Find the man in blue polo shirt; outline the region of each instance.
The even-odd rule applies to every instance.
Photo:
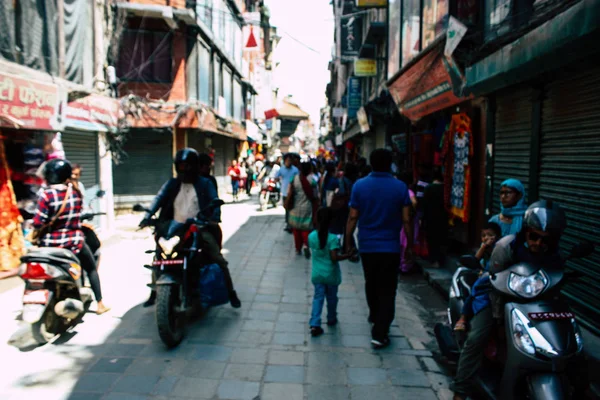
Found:
[[[384,149],[376,149],[370,156],[370,161],[373,172],[356,182],[352,191],[350,203],[350,212],[346,229],[346,237],[352,237],[357,225],[359,229],[358,235],[359,247],[364,272],[366,297],[370,313],[369,320],[372,324],[372,345],[376,348],[386,347],[390,342],[388,335],[395,313],[395,301],[401,253],[400,234],[403,225],[409,242],[404,254],[407,259],[412,258],[412,243],[411,202],[407,186],[401,181],[394,178],[391,173],[392,153]],[[347,241],[347,252],[351,251],[352,241]]]

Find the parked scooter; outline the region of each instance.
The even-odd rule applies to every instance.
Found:
[[[31,331],[35,340],[41,344],[46,343],[56,336],[65,332],[71,327],[79,323],[81,318],[88,309],[93,300],[93,294],[90,288],[85,287],[85,278],[79,260],[75,254],[68,249],[56,248],[33,247],[21,258],[22,264],[19,270],[19,275],[25,282],[22,316],[23,321],[31,324]],[[34,215],[31,209],[20,209],[22,215],[26,218],[25,224],[31,224],[31,219]],[[105,215],[105,213],[89,213],[82,216],[82,221],[90,221],[96,216]],[[100,243],[92,229],[93,236],[98,240],[95,254],[99,254]],[[104,195],[104,191],[98,191],[96,198],[100,198]]]
[[[266,178],[263,182],[259,199],[259,202],[261,211],[265,211],[271,203],[272,207],[276,207],[281,197],[281,187],[280,183],[276,180],[272,178]]]
[[[574,384],[567,372],[582,359],[583,342],[575,317],[559,292],[567,280],[579,278],[579,274],[575,272],[565,272],[563,268],[555,269],[524,263],[518,263],[503,271],[490,275],[491,289],[506,298],[504,323],[505,339],[500,339],[501,334],[491,339],[485,354],[485,361],[477,383],[481,396],[491,399],[563,399],[570,398]],[[448,324],[437,324],[435,328],[436,337],[442,354],[450,360],[458,360],[463,342],[454,336],[454,326],[460,317],[463,305],[479,275],[480,263],[474,256],[463,256],[460,260],[461,265],[453,276],[449,295]],[[587,243],[574,246],[568,259],[583,258],[588,256],[595,250],[593,245]]]
[[[165,227],[160,227],[158,219],[150,219],[150,226],[154,228],[156,245],[156,249],[145,252],[154,255],[152,264],[144,266],[152,270],[156,277],[156,283],[148,285],[156,291],[156,320],[160,338],[170,348],[178,345],[184,339],[187,316],[202,308],[202,294],[197,290],[200,275],[209,265],[203,260],[201,239],[200,232],[208,228],[208,221],[204,216],[216,208],[221,206],[225,203],[219,199],[214,199],[206,209],[200,211],[197,217],[188,221],[176,235],[170,238],[165,238]],[[145,212],[149,210],[138,204],[134,206],[133,211],[138,212]],[[192,267],[200,264],[201,269]],[[220,268],[213,263],[214,268]],[[228,301],[227,297],[223,303]]]

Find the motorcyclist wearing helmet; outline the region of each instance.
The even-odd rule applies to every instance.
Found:
[[[567,223],[566,216],[562,208],[553,201],[541,200],[529,206],[523,218],[523,227],[517,235],[508,235],[497,242],[490,259],[490,273],[498,273],[515,264],[521,262],[537,264],[550,268],[561,268],[564,262],[559,250],[559,242]],[[480,370],[486,348],[495,323],[503,324],[503,315],[504,299],[494,292],[490,292],[490,305],[479,312],[471,320],[469,332],[459,359],[456,375],[451,386],[455,393],[454,400],[466,399],[472,392],[474,388],[473,384]]]
[[[34,230],[43,231],[38,244],[43,247],[58,247],[71,250],[80,260],[81,266],[88,276],[95,297],[98,303],[97,314],[102,314],[111,309],[105,305],[103,301],[100,282],[93,253],[85,242],[85,236],[81,229],[81,218],[83,203],[81,192],[70,182],[72,174],[72,166],[67,160],[59,159],[54,159],[45,164],[43,175],[47,185],[40,193],[33,223]]]
[[[159,220],[169,223],[167,237],[172,237],[185,224],[188,219],[196,217],[200,211],[206,209],[212,201],[218,197],[216,188],[210,180],[199,175],[199,155],[196,150],[189,148],[178,150],[174,161],[177,177],[169,179],[160,190],[141,223],[139,227],[147,227],[151,218],[160,209]],[[214,236],[210,233],[213,229],[202,232],[203,247],[204,253],[211,261],[217,263],[223,271],[230,298],[231,305],[236,308],[240,307],[241,303],[234,289],[227,262],[221,254],[219,245]],[[220,208],[215,208],[209,215],[205,215],[211,225],[217,225],[220,221]],[[150,299],[143,305],[147,307],[155,304],[156,292],[152,290]]]

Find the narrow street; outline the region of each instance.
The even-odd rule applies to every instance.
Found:
[[[447,399],[447,380],[432,357],[431,325],[435,317],[443,314],[443,300],[418,276],[404,279],[399,288],[396,319],[392,328],[392,347],[377,352],[371,349],[362,271],[358,264],[344,263],[339,307],[340,323],[336,328],[326,327],[326,335],[311,339],[307,325],[312,292],[309,261],[293,255],[290,236],[283,232],[282,208],[259,214],[253,201],[224,207],[225,248],[243,306],[238,311],[227,305],[211,309],[206,315],[191,324],[187,337],[177,349],[168,352],[158,337],[153,308],[145,309],[141,306],[148,293],[149,273],[142,266],[149,256],[143,253],[152,243],[148,232],[136,232],[135,226],[140,216],[120,216],[118,237],[105,249],[100,270],[105,298],[114,310],[100,317],[90,312],[73,331],[42,347],[35,346],[27,330],[19,321],[21,285],[1,295],[1,338],[0,356],[4,364],[0,395],[3,400],[26,398],[129,400],[187,398],[202,399],[320,399]]]

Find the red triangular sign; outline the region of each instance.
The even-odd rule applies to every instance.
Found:
[[[246,48],[253,48],[258,47],[258,45],[255,37],[253,32],[253,28],[254,27],[250,26],[250,31],[248,40],[246,46]]]

